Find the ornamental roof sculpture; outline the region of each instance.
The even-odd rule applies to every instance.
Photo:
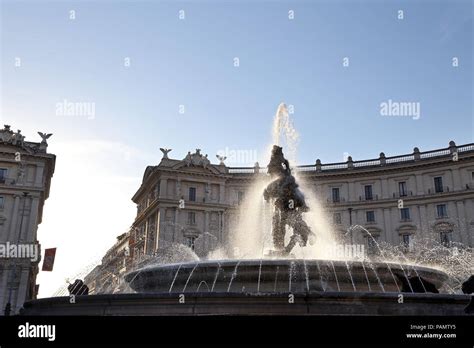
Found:
[[[216,158],[218,158],[220,162],[219,165],[225,165],[224,161],[228,158],[227,157],[222,155],[216,154]]]
[[[169,159],[168,154],[168,153],[172,151],[172,149],[164,148],[160,148],[160,150],[163,154],[162,160],[163,159]]]
[[[25,150],[30,153],[37,153],[39,152],[46,153],[47,147],[48,145],[46,140],[51,137],[52,133],[47,134],[47,133],[38,132],[42,139],[41,143],[29,142],[25,142],[25,136],[21,134],[21,130],[17,130],[17,132],[12,131],[10,125],[4,125],[4,129],[0,129],[0,143],[5,144],[16,146],[21,148]]]
[[[207,153],[204,157],[201,153],[201,149],[196,149],[196,152],[193,154],[189,151],[185,158],[183,160],[188,167],[191,166],[202,166],[203,168],[207,168],[211,163],[209,159]]]

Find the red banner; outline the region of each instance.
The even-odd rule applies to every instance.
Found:
[[[45,249],[45,254],[42,269],[42,271],[52,271],[53,269],[56,251],[56,248],[51,248],[49,249]]]

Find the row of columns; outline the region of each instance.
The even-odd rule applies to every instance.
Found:
[[[18,244],[35,243],[36,239],[37,223],[40,198],[36,196],[15,194],[10,216],[7,217],[5,224],[5,239],[1,242],[8,242]],[[16,313],[22,305],[28,294],[28,290],[30,285],[31,262],[22,260],[10,259],[5,259],[2,266],[3,268],[0,277],[0,307],[2,314],[11,295],[11,309],[12,313]],[[19,286],[12,288],[14,282]]]
[[[157,214],[156,243],[155,250],[165,247],[171,243],[177,243],[182,242],[181,227],[185,228],[186,223],[181,223],[182,219],[182,213],[187,213],[189,210],[183,210],[177,207],[160,207]],[[204,212],[204,217],[203,226],[201,226],[201,233],[210,232],[210,212],[218,212],[217,231],[212,231],[217,233],[216,237],[221,244],[224,239],[224,211],[194,211],[197,213]],[[173,212],[172,228],[168,229],[166,218],[166,209],[173,209],[174,213]]]

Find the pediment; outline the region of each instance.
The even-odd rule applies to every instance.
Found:
[[[454,224],[450,223],[452,222],[443,221],[439,221],[441,222],[436,222],[433,227],[438,231],[449,231],[453,230]]]
[[[400,226],[395,230],[397,230],[399,234],[410,233],[414,233],[417,228],[417,226],[412,224],[404,224]]]
[[[188,153],[184,159],[173,166],[172,165],[172,169],[178,170],[187,170],[191,172],[206,173],[220,174],[220,172],[213,166],[208,158],[207,154],[205,155],[201,154],[201,149],[196,149],[195,153],[188,152]]]
[[[198,237],[201,233],[201,231],[197,228],[192,227],[188,227],[183,231],[183,235],[186,237]]]
[[[171,169],[190,172],[191,173],[202,173],[206,174],[210,173],[215,174],[220,174],[220,173],[213,165],[205,166],[207,167],[200,166],[188,165],[183,160],[172,167],[171,168]]]

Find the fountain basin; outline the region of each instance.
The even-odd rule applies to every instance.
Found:
[[[202,292],[233,293],[305,293],[317,291],[331,292],[412,292],[403,287],[403,280],[414,277],[419,277],[435,286],[438,290],[449,277],[444,272],[430,268],[411,265],[380,262],[327,260],[279,259],[248,259],[244,260],[227,260],[192,262],[177,264],[154,265],[145,267],[131,272],[125,275],[125,279],[134,291],[141,293],[198,293]]]
[[[104,316],[174,316],[183,315],[187,316],[220,315],[276,315],[280,316],[291,315],[306,316],[321,315],[326,316],[331,315],[410,316],[461,316],[466,315],[464,311],[470,300],[470,295],[449,294],[411,293],[404,294],[404,305],[399,305],[399,294],[395,293],[355,292],[333,292],[328,291],[300,294],[294,294],[294,303],[289,304],[289,293],[259,294],[227,293],[202,293],[186,294],[184,304],[181,295],[165,293],[140,293],[76,296],[76,303],[71,303],[69,296],[38,299],[26,302],[21,314],[31,316],[62,316],[81,315]]]

